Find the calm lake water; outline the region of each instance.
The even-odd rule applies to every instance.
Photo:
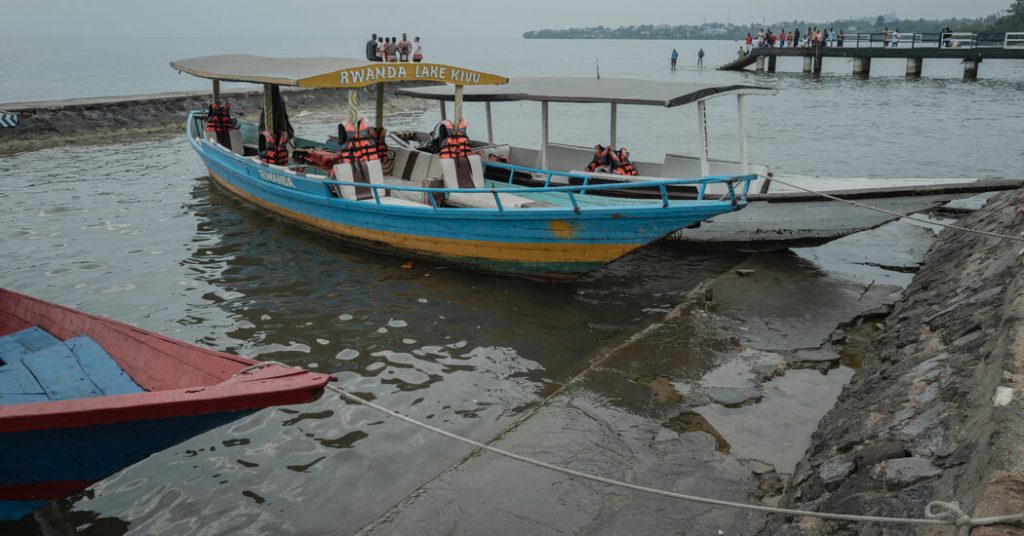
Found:
[[[404,259],[354,250],[313,236],[244,205],[212,187],[199,160],[182,137],[127,144],[53,149],[0,157],[5,186],[0,195],[0,285],[214,348],[335,373],[343,386],[417,418],[483,441],[509,424],[542,394],[574,375],[596,352],[623,339],[675,306],[691,287],[736,265],[745,255],[720,251],[693,252],[672,244],[657,244],[570,285],[548,285],[477,274],[421,262],[403,269]],[[978,82],[964,83],[957,62],[925,61],[924,79],[905,81],[902,61],[874,61],[872,80],[852,80],[848,62],[827,59],[820,79],[799,74],[800,60],[780,59],[778,75],[693,69],[697,47],[704,47],[710,67],[728,61],[738,45],[730,42],[457,40],[426,38],[427,58],[513,76],[533,74],[593,75],[598,58],[602,75],[702,82],[770,85],[779,88],[779,96],[750,99],[751,157],[791,173],[845,176],[1020,176],[1024,143],[1024,62],[985,62]],[[59,506],[71,524],[96,534],[145,533],[175,534],[247,532],[258,534],[353,532],[386,509],[460,458],[466,450],[327,396],[307,406],[266,410],[151,457]],[[167,61],[195,55],[232,52],[283,55],[359,55],[363,39],[56,39],[0,37],[0,102],[206,89],[207,83],[170,71]],[[692,108],[666,109],[620,108],[619,140],[641,158],[696,149],[696,118]],[[553,141],[589,144],[603,141],[607,127],[606,107],[552,105]],[[539,141],[539,108],[532,105],[495,105],[497,135],[530,146]],[[735,156],[735,104],[727,99],[710,105],[712,155]],[[393,116],[390,128],[427,128],[437,121],[436,107]],[[291,110],[304,134],[326,135],[335,119]],[[682,53],[682,69],[668,71],[668,54],[674,45]],[[465,106],[470,125],[483,125],[482,106]],[[16,531],[34,534],[34,525]]]

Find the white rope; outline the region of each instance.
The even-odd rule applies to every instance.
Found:
[[[844,199],[828,194],[801,187],[772,177],[771,181],[832,200],[848,204],[854,206],[918,222],[957,230],[991,237],[1016,241],[1024,242],[1024,237],[1007,235],[986,231],[962,227],[956,225],[940,223],[876,207],[866,205],[850,200]]]
[[[1019,514],[982,518],[969,518],[956,503],[932,502],[925,509],[925,518],[890,517],[831,513],[789,509],[735,502],[679,493],[630,483],[565,468],[513,453],[454,434],[403,415],[347,392],[339,387],[328,385],[327,389],[354,403],[360,404],[394,418],[465,444],[505,457],[573,477],[656,495],[705,504],[790,516],[803,516],[838,521],[885,523],[908,525],[951,525],[962,529],[978,526],[1024,522],[1024,514]]]

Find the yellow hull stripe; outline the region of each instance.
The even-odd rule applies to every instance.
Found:
[[[260,198],[236,187],[210,170],[210,175],[220,186],[244,200],[261,208],[322,232],[343,239],[351,239],[382,244],[392,248],[436,256],[470,258],[503,261],[549,263],[596,262],[605,263],[610,262],[638,248],[644,244],[592,244],[570,243],[514,243],[418,236],[353,226],[317,218],[285,208]]]

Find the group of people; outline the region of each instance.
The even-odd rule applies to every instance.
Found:
[[[896,48],[898,47],[901,36],[899,29],[891,30],[886,26],[883,32],[883,47],[889,47]]]
[[[746,52],[753,48],[772,47],[822,47],[829,46],[844,47],[845,35],[842,29],[838,33],[833,29],[807,28],[806,32],[802,34],[799,28],[787,32],[784,28],[777,34],[770,29],[761,31],[755,36],[748,32],[745,41]]]
[[[679,54],[677,50],[673,48],[670,58],[670,63],[671,69],[676,70]],[[697,53],[697,67],[703,67],[703,60],[705,56],[705,53],[701,47]]]
[[[421,62],[423,57],[420,37],[416,36],[413,41],[409,41],[407,34],[403,33],[400,41],[395,37],[380,37],[373,33],[371,38],[366,44],[366,57],[368,61],[391,62]]]

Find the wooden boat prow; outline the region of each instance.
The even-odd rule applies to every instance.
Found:
[[[195,346],[132,326],[0,288],[0,339],[5,345],[0,352],[0,377],[17,373],[16,367],[51,349],[61,350],[73,340],[92,340],[136,386],[135,392],[18,403],[17,393],[0,391],[0,504],[0,521],[17,519],[48,501],[80,490],[160,450],[265,407],[303,403],[317,399],[332,377],[278,364],[268,364]],[[54,339],[53,345],[37,350],[24,350],[17,360],[11,359],[12,336],[34,330]],[[37,378],[45,393],[24,396],[29,399],[46,398],[54,387]],[[63,375],[70,380],[101,385],[95,377]]]

